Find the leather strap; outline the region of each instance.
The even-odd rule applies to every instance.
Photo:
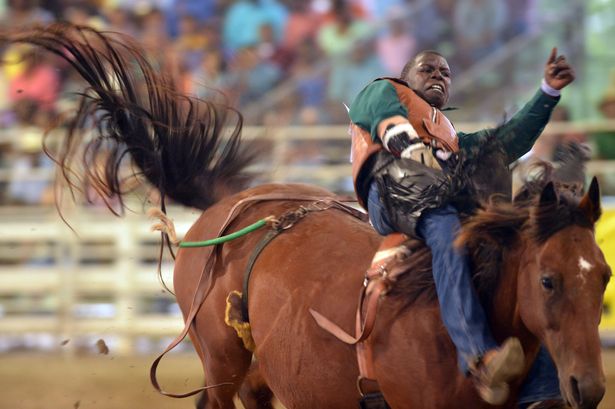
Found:
[[[213,284],[211,271],[215,265],[219,244],[205,249],[210,253],[207,257],[207,262],[203,268],[197,284],[189,312],[185,320],[185,325],[182,331],[153,362],[150,368],[150,380],[156,391],[165,396],[176,398],[188,397],[209,389],[227,385],[233,385],[232,381],[201,387],[185,393],[172,393],[164,391],[158,382],[156,374],[159,363],[164,356],[178,345],[186,337],[203,302],[211,290]],[[239,201],[232,207],[218,232],[217,237],[222,236],[228,227],[244,209],[257,202],[278,200],[293,201],[312,201],[318,203],[329,203],[333,207],[346,212],[362,220],[367,220],[366,214],[344,203],[345,202],[356,202],[353,198],[319,196],[309,195],[292,195],[280,193],[271,193],[249,196]]]
[[[331,321],[313,309],[308,309],[319,326],[336,337],[341,341],[350,345],[354,345],[365,340],[371,333],[375,324],[377,306],[380,296],[385,292],[387,288],[382,280],[375,280],[362,288],[359,299],[359,304],[355,326],[356,336],[353,337],[336,324]],[[366,312],[364,318],[362,313],[364,304]]]
[[[367,271],[363,287],[360,292],[355,324],[355,336],[353,337],[336,324],[331,321],[313,309],[309,310],[318,325],[341,341],[351,345],[355,345],[357,349],[357,356],[360,374],[359,381],[364,380],[375,380],[375,372],[373,366],[373,355],[371,345],[365,342],[372,332],[375,325],[378,307],[380,299],[386,294],[391,285],[393,285],[399,275],[403,274],[403,269],[398,269],[391,273],[386,270],[384,262],[371,268]]]
[[[276,237],[280,234],[282,230],[276,229],[270,229],[263,237],[253,251],[248,262],[245,270],[241,298],[241,313],[243,322],[247,323],[249,322],[248,299],[248,289],[250,277],[255,263],[263,249]]]

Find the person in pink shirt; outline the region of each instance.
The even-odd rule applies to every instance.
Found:
[[[403,9],[393,8],[389,14],[388,24],[386,24],[387,30],[378,37],[376,45],[381,65],[385,68],[387,75],[395,75],[401,72],[406,63],[416,52],[416,47],[417,43],[415,38],[412,34],[404,18]]]
[[[313,10],[308,2],[295,1],[289,3],[290,12],[287,23],[285,27],[282,43],[282,47],[288,50],[295,50],[303,43],[314,39],[318,30],[325,19],[324,15],[320,14]]]
[[[20,63],[22,66],[14,76],[9,79],[9,101],[13,104],[23,100],[28,100],[34,102],[38,109],[49,112],[53,111],[60,91],[61,80],[59,73],[55,67],[49,63],[43,55],[39,54],[35,54],[32,50],[23,48],[22,53],[22,59]]]

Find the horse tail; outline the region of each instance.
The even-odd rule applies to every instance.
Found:
[[[164,198],[168,197],[183,205],[204,210],[228,193],[243,188],[250,178],[246,168],[255,161],[258,154],[251,143],[241,142],[242,115],[223,100],[218,102],[208,101],[185,95],[178,91],[170,71],[149,62],[144,50],[130,37],[117,33],[103,32],[87,27],[64,24],[55,24],[47,27],[33,27],[9,34],[0,34],[0,41],[28,44],[45,49],[65,60],[89,85],[80,95],[80,103],[57,153],[50,155],[58,164],[64,178],[72,190],[93,188],[106,199],[120,199],[121,211],[125,209],[123,197],[135,187],[127,183],[124,172],[130,168],[129,175],[141,181],[143,177],[160,192],[164,209]],[[108,206],[112,211],[111,200],[106,200]],[[124,166],[130,160],[135,166]],[[93,129],[92,133],[83,132],[84,129]],[[79,156],[82,166],[76,167]]]

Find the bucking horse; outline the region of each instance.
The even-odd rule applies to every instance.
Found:
[[[178,92],[172,76],[150,62],[138,44],[124,35],[64,24],[0,34],[3,43],[26,43],[53,53],[66,61],[87,83],[55,159],[71,187],[97,186],[100,194],[121,200],[127,192],[122,173],[127,168],[159,191],[162,213],[168,200],[204,211],[184,237],[186,244],[230,236],[247,228],[250,232],[210,246],[182,246],[177,250],[173,280],[175,295],[184,316],[186,328],[204,368],[206,384],[199,408],[234,408],[233,401],[255,357],[259,374],[281,403],[290,409],[355,409],[359,400],[357,346],[343,342],[320,326],[315,317],[325,317],[350,334],[355,334],[358,296],[371,281],[381,288],[371,332],[361,345],[369,345],[372,370],[384,398],[391,408],[486,408],[471,383],[457,368],[455,349],[442,322],[431,275],[429,250],[418,240],[405,244],[406,251],[392,262],[388,273],[365,278],[381,239],[361,214],[339,197],[321,187],[299,184],[264,184],[247,188],[258,149],[251,141],[241,139],[242,115],[224,103],[197,99]],[[526,355],[526,374],[543,343],[556,364],[563,398],[575,409],[596,408],[605,391],[598,326],[601,315],[603,293],[611,273],[594,238],[594,226],[601,213],[599,188],[595,178],[584,193],[555,182],[546,173],[526,184],[515,200],[483,200],[466,219],[458,241],[471,253],[476,285],[497,340],[519,337]],[[509,401],[501,407],[513,408],[522,379],[512,385]],[[155,376],[158,359],[152,367],[152,381],[162,390]],[[169,228],[162,235],[164,243],[171,244]]]

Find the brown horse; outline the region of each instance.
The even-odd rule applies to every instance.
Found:
[[[487,267],[488,260],[480,260],[480,251],[498,261],[482,271],[484,282],[491,282],[492,288],[484,288],[484,295],[492,295],[491,324],[498,340],[514,335],[521,339],[530,365],[541,341],[545,343],[558,367],[562,392],[574,408],[595,408],[604,393],[604,377],[601,366],[598,330],[603,292],[610,272],[593,238],[592,228],[599,211],[597,184],[593,186],[580,203],[557,197],[553,184],[547,184],[535,203],[519,208],[494,206],[481,212],[466,225],[463,237],[470,249],[476,251],[478,262]],[[353,328],[355,301],[366,269],[379,241],[368,225],[337,211],[312,214],[273,241],[262,253],[254,267],[250,283],[250,321],[261,373],[282,403],[292,408],[354,408],[358,397],[356,382],[358,371],[354,349],[320,329],[312,320],[308,309],[316,309],[349,330]],[[417,294],[424,277],[409,273],[382,302],[372,339],[377,378],[387,401],[393,408],[489,407],[477,397],[471,384],[456,368],[454,348],[440,319],[437,303],[427,293]],[[251,354],[223,321],[225,299],[231,291],[240,289],[247,260],[263,235],[255,234],[224,245],[214,268],[215,283],[196,317],[193,339],[198,342],[208,381],[213,384],[231,381],[245,372],[250,364]],[[208,209],[187,234],[187,241],[216,236],[217,230],[212,221],[224,219],[233,205],[242,198],[271,193],[318,195],[327,193],[307,186],[270,186],[259,187],[225,199]],[[207,255],[205,250],[188,249],[179,252],[176,263],[174,284],[182,310],[187,313]],[[283,202],[257,203],[240,216],[233,228],[243,227],[246,222],[281,213],[297,204]],[[230,407],[237,387],[229,386],[207,391],[206,407]],[[414,255],[415,266],[426,272],[429,255],[423,248]]]
[[[241,179],[252,156],[239,142],[240,122],[223,144],[226,107],[185,97],[175,92],[170,79],[155,72],[134,43],[84,28],[59,26],[23,32],[3,39],[39,45],[67,59],[90,84],[59,158],[62,169],[69,169],[80,141],[78,127],[97,113],[98,135],[85,141],[84,167],[86,171],[105,145],[106,173],[85,172],[85,180],[94,179],[110,195],[123,195],[118,173],[123,159],[130,158],[143,176],[161,192],[163,210],[165,197],[205,210],[184,239],[192,242],[217,236],[231,213],[236,210],[223,232],[232,232],[267,216],[279,217],[302,206],[306,211],[266,246],[254,264],[250,280],[248,310],[260,373],[277,397],[287,408],[356,408],[359,395],[356,385],[358,369],[354,350],[317,326],[308,309],[315,309],[348,330],[353,329],[356,300],[366,269],[381,239],[368,224],[335,206],[323,206],[332,195],[323,189],[302,185],[264,185],[221,198],[228,187]],[[495,338],[520,337],[529,367],[541,343],[545,343],[557,366],[563,395],[573,408],[595,408],[605,393],[598,332],[603,292],[611,273],[594,239],[593,227],[600,214],[599,190],[595,179],[581,200],[544,178],[527,185],[517,204],[489,203],[466,223],[460,239],[473,255],[479,291],[489,312]],[[488,408],[478,397],[470,381],[458,372],[454,348],[442,323],[430,279],[429,252],[415,242],[408,273],[404,274],[381,302],[375,329],[368,341],[373,345],[376,376],[385,398],[392,408]],[[196,313],[189,332],[203,364],[208,385],[222,385],[207,390],[201,402],[203,408],[233,408],[233,398],[245,378],[253,355],[224,321],[227,295],[242,288],[243,275],[252,253],[268,230],[264,229],[214,248],[180,248],[176,260],[174,283],[177,300],[185,316]],[[515,407],[516,384],[512,394],[505,407]],[[145,96],[138,92],[141,84],[146,85]]]

